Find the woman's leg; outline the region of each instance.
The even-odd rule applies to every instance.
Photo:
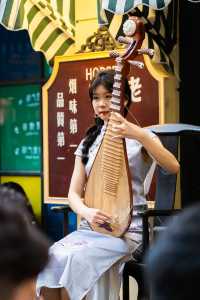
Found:
[[[62,300],[61,295],[61,289],[59,288],[49,288],[43,287],[41,290],[41,295],[42,299],[47,300]]]

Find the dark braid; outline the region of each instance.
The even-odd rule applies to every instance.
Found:
[[[95,120],[95,125],[91,126],[86,132],[86,136],[84,142],[83,141],[82,156],[82,161],[84,165],[87,163],[88,159],[88,154],[89,150],[93,143],[94,142],[101,131],[101,129],[104,123],[105,122],[98,117],[96,117]]]
[[[86,165],[88,160],[88,156],[89,150],[92,145],[101,131],[102,126],[104,125],[104,121],[100,118],[99,117],[95,117],[95,125],[91,126],[86,132],[86,135],[83,143],[82,154],[82,161],[84,165]],[[96,89],[99,85],[103,85],[107,91],[112,92],[113,88],[114,79],[115,71],[113,70],[105,70],[97,73],[95,77],[91,82],[89,89],[89,92],[90,100],[93,101],[93,95]],[[130,105],[131,101],[131,91],[127,79],[125,83],[125,87],[126,93],[127,91],[126,97],[128,100],[125,111],[125,115],[127,113],[127,109]]]

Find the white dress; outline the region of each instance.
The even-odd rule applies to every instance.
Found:
[[[81,300],[86,296],[86,300],[118,300],[122,273],[124,262],[129,259],[131,255],[141,242],[142,222],[141,218],[137,215],[138,211],[143,210],[146,205],[145,190],[147,191],[150,184],[152,172],[149,173],[155,163],[151,158],[145,160],[141,152],[142,146],[138,141],[131,139],[126,139],[127,152],[130,170],[132,177],[133,197],[134,201],[132,222],[127,232],[123,238],[118,238],[92,231],[86,220],[82,220],[78,230],[73,232],[51,246],[49,251],[50,257],[49,265],[38,275],[36,289],[39,296],[41,287],[58,288],[65,287],[71,300]],[[86,165],[86,174],[88,175],[100,145],[105,132],[105,126],[103,126],[101,132],[96,139],[89,151],[89,159]],[[82,142],[81,142],[74,155],[82,156]],[[154,134],[148,131],[153,138]]]

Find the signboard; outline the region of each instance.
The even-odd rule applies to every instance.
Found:
[[[1,173],[23,172],[28,173],[40,173],[40,157],[41,151],[40,128],[40,85],[18,85],[16,86],[11,86],[1,87],[0,92],[0,169]]]
[[[114,59],[110,58],[107,52],[103,52],[99,53],[78,54],[70,57],[56,57],[56,59],[52,74],[49,80],[43,87],[43,140],[44,186],[44,201],[47,203],[62,203],[66,200],[74,163],[74,152],[84,135],[86,130],[93,123],[93,112],[88,93],[88,87],[90,82],[96,71],[102,70],[106,68],[114,68],[115,63]],[[142,70],[133,67],[129,75],[129,81],[132,92],[132,103],[128,117],[129,120],[142,126],[146,126],[159,123],[159,104],[160,82],[152,76],[146,67]],[[143,57],[139,59],[144,62]]]

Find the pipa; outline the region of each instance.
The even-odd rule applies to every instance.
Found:
[[[105,134],[91,169],[85,189],[84,202],[87,206],[99,209],[107,213],[112,216],[112,223],[105,222],[104,224],[90,224],[92,229],[98,232],[118,237],[122,236],[128,228],[131,220],[133,202],[132,191],[125,141],[125,138],[113,138],[116,134],[112,132],[112,116],[108,122]],[[144,26],[143,22],[137,17],[130,17],[124,24],[123,26],[126,37],[119,37],[119,43],[126,43],[126,49],[124,54],[120,55],[116,52],[111,52],[111,56],[114,57],[116,62],[113,89],[111,101],[111,111],[121,113],[123,116],[124,108],[124,81],[130,70],[130,65],[133,65],[143,69],[143,63],[132,60],[139,54],[145,54],[152,55],[151,49],[140,49],[145,35]]]

